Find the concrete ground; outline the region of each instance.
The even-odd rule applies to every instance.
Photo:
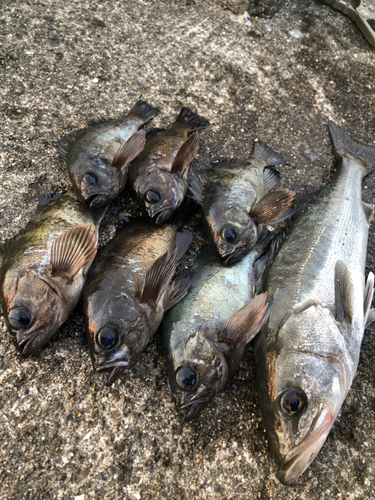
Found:
[[[212,125],[202,133],[199,161],[219,156],[247,157],[255,137],[265,141],[288,160],[282,171],[284,185],[299,192],[309,192],[328,180],[334,159],[326,122],[331,119],[346,128],[355,138],[375,146],[375,48],[370,47],[351,20],[317,0],[246,1],[242,0],[34,0],[2,0],[0,12],[1,165],[0,176],[0,242],[16,234],[27,222],[42,195],[65,190],[69,185],[65,166],[53,150],[54,139],[95,119],[121,116],[139,97],[162,110],[151,126],[166,126],[185,105],[209,119]],[[23,360],[13,346],[2,315],[0,345],[0,499],[176,499],[345,499],[374,498],[375,469],[375,353],[374,326],[366,331],[357,376],[340,414],[321,453],[295,486],[284,487],[275,478],[275,467],[267,445],[255,388],[253,351],[250,346],[235,377],[196,422],[184,424],[169,395],[159,334],[119,383],[105,388],[105,375],[93,373],[84,334],[81,306],[39,354]],[[122,213],[135,212],[125,193],[112,206],[103,226],[102,243],[112,237]],[[364,181],[363,200],[375,203],[374,173]],[[192,251],[205,239],[199,216],[189,224],[196,236]],[[368,268],[375,269],[375,235],[371,230],[368,257]]]

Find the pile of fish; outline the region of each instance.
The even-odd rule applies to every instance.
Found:
[[[96,124],[70,134],[58,143],[58,154],[65,160],[73,190],[42,200],[34,216],[20,233],[0,247],[0,277],[2,308],[10,331],[24,356],[36,353],[62,325],[83,295],[88,341],[95,370],[109,370],[108,385],[112,384],[147,346],[161,323],[170,389],[187,422],[197,416],[224,387],[238,368],[247,345],[254,338],[259,399],[269,440],[278,465],[278,477],[285,485],[295,482],[319,452],[339,412],[355,375],[364,329],[375,317],[371,304],[374,290],[374,274],[364,275],[368,233],[374,207],[361,201],[361,181],[375,166],[375,150],[353,140],[342,128],[329,124],[338,166],[330,183],[312,195],[294,204],[294,192],[276,188],[281,176],[275,167],[284,163],[283,158],[264,143],[256,141],[247,160],[222,159],[190,168],[199,150],[199,132],[210,123],[185,107],[166,129],[137,130],[160,111],[139,100],[124,118]],[[124,191],[137,200],[145,217],[129,220],[97,255],[99,227],[110,201]],[[192,240],[192,235],[182,228],[191,213],[187,197],[201,207],[211,244],[200,249],[189,271],[175,273]],[[284,224],[295,213],[294,221]]]

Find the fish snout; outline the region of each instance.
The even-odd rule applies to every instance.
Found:
[[[330,410],[327,405],[322,403],[313,420],[309,430],[301,442],[296,446],[283,458],[282,463],[277,474],[278,478],[282,484],[287,485],[293,484],[309,466],[315,458],[322,447],[334,422],[334,418]]]
[[[151,205],[146,207],[149,217],[154,220],[157,225],[160,225],[167,221],[173,213],[174,209],[166,199],[161,206]]]
[[[19,330],[14,336],[16,340],[18,349],[22,350],[22,355],[26,357],[36,352],[49,339],[49,335],[48,331],[43,331],[44,326],[42,322],[37,321],[32,328],[26,331]]]

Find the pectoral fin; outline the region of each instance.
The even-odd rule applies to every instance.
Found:
[[[68,278],[69,281],[72,281],[78,272],[96,255],[98,243],[98,231],[93,229],[91,224],[85,224],[73,228],[65,232],[61,235],[52,243],[51,252],[51,264],[52,268],[51,272],[52,276],[60,276]]]
[[[179,150],[172,164],[171,171],[172,173],[176,173],[183,177],[188,167],[195,157],[198,152],[199,148],[199,137],[198,132],[194,132],[182,145]]]
[[[181,277],[176,278],[169,286],[165,302],[164,303],[164,312],[171,308],[179,302],[186,296],[193,281],[194,275],[189,276]]]
[[[8,245],[10,240],[6,240],[3,244],[0,245],[0,269],[6,254]]]
[[[173,252],[169,259],[167,252],[158,258],[150,267],[145,274],[145,278],[141,286],[140,295],[140,302],[147,303],[154,309],[156,309],[160,299],[172,279],[172,278],[175,273],[177,265],[177,247]]]
[[[289,217],[295,212],[290,208],[294,201],[295,193],[288,190],[276,190],[268,193],[259,200],[251,209],[249,215],[256,220],[257,224],[277,225]]]
[[[132,160],[136,158],[143,150],[146,142],[145,135],[146,135],[144,130],[140,130],[132,135],[118,150],[115,156],[112,161],[111,165],[118,169],[123,173]]]
[[[189,189],[191,194],[191,198],[198,204],[202,205],[203,201],[204,190],[206,185],[209,181],[209,177],[208,175],[209,169],[204,170],[200,170],[194,171],[190,173],[189,182]]]
[[[267,293],[258,295],[246,303],[243,307],[233,314],[224,327],[220,335],[219,341],[235,348],[246,338],[246,344],[253,339],[263,325],[263,321],[267,308]]]
[[[349,271],[346,265],[343,261],[340,260],[336,262],[335,269],[335,294],[336,316],[337,321],[341,322],[345,319],[348,323],[352,323],[354,313],[353,308],[353,294],[354,292],[352,282]]]
[[[191,243],[193,238],[192,234],[188,231],[184,231],[182,232],[177,232],[176,238],[177,256],[177,261],[180,261],[188,249]]]

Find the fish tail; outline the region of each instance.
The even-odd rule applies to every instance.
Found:
[[[200,116],[192,111],[187,107],[183,107],[180,112],[176,120],[176,123],[182,123],[189,126],[191,132],[203,129],[209,126],[210,124],[208,120]]]
[[[344,156],[349,156],[362,162],[364,168],[363,177],[365,176],[375,169],[375,148],[361,144],[350,137],[348,133],[343,128],[336,126],[333,122],[329,122],[329,129],[333,142],[335,155],[337,160],[341,161]]]
[[[136,117],[140,119],[145,123],[152,119],[155,116],[160,112],[160,110],[151,106],[145,102],[141,100],[139,100],[133,107],[130,111],[129,114],[135,115]]]

